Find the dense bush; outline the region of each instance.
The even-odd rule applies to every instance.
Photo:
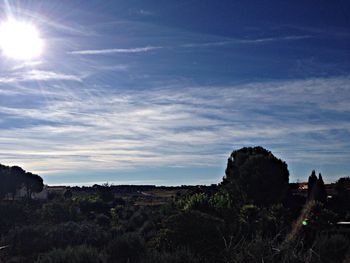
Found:
[[[47,203],[43,205],[41,212],[42,219],[44,222],[51,223],[59,223],[63,222],[76,220],[78,215],[78,207],[73,206],[70,202],[63,202],[60,200],[54,200],[51,202]]]
[[[0,203],[0,234],[4,234],[5,233],[14,226],[19,223],[22,224],[26,223],[28,220],[28,212],[26,207],[21,203],[17,203],[3,202],[5,203]]]
[[[174,251],[178,249],[188,248],[189,249],[199,256],[205,258],[215,258],[218,251],[222,250],[223,246],[224,225],[223,221],[215,217],[196,211],[189,211],[187,212],[182,212],[176,215],[172,216],[165,220],[163,227],[154,241],[154,246],[159,249],[163,249],[167,251]]]
[[[192,263],[196,263],[203,262],[194,254],[189,250],[187,249],[177,249],[176,251],[170,252],[164,251],[160,252],[155,250],[150,252],[145,259],[140,262],[144,263]]]
[[[110,206],[96,195],[91,195],[89,196],[78,198],[75,200],[82,213],[86,214],[97,213],[101,213],[108,214],[110,211]]]
[[[142,257],[145,253],[145,247],[142,241],[138,235],[134,234],[127,234],[120,236],[116,237],[115,239],[111,241],[106,249],[106,254],[108,254],[108,258],[107,262],[110,263],[118,262],[119,263],[130,263],[139,262]]]
[[[97,249],[91,247],[83,246],[76,247],[68,247],[64,249],[54,249],[44,254],[41,254],[35,262],[38,263],[106,263],[105,255],[101,254]]]
[[[164,187],[156,188],[159,196],[145,195],[135,187],[124,187],[123,194],[114,192],[116,188],[108,185],[80,188],[70,188],[64,193],[60,193],[45,201],[24,200],[20,201],[4,200],[0,203],[0,246],[4,246],[0,256],[0,261],[10,263],[59,263],[63,262],[74,263],[84,262],[99,263],[155,263],[159,262],[182,263],[190,262],[197,263],[248,263],[252,262],[285,263],[345,262],[349,255],[350,232],[335,223],[341,220],[350,220],[348,179],[338,180],[333,198],[326,201],[324,197],[326,188],[322,183],[321,177],[312,176],[310,183],[319,181],[319,198],[306,197],[297,184],[286,186],[288,179],[288,172],[286,164],[261,147],[234,150],[229,160],[223,184],[208,186],[189,186],[170,188],[168,193]],[[139,189],[150,189],[145,186]]]
[[[54,248],[64,248],[68,246],[75,246],[84,244],[96,247],[100,247],[106,244],[111,238],[110,234],[96,225],[89,223],[84,223],[80,224],[72,222],[62,224],[54,225],[23,226],[11,230],[4,241],[10,246],[8,250],[11,255],[18,255],[31,256],[39,253],[48,251]]]
[[[339,263],[343,262],[344,259],[348,250],[349,250],[349,238],[343,235],[339,234],[329,235],[323,235],[318,238],[315,243],[316,243],[315,247],[316,247],[319,257],[319,260],[323,263]],[[316,258],[315,263],[317,260]]]

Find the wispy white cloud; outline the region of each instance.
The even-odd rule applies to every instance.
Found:
[[[239,42],[244,43],[259,43],[268,42],[283,41],[294,40],[298,40],[312,38],[312,36],[310,35],[293,35],[289,36],[281,36],[266,38],[248,39],[243,39],[239,40]]]
[[[215,47],[231,45],[236,44],[255,44],[272,42],[285,41],[292,41],[305,39],[312,38],[312,36],[310,35],[293,35],[289,36],[279,36],[266,38],[244,39],[228,39],[220,41],[216,41],[200,43],[201,42],[194,43],[190,43],[182,44],[181,47],[189,48],[198,47]]]
[[[344,110],[349,112],[350,108],[344,108],[345,102],[349,100],[350,77],[339,77],[337,78],[301,80],[245,84],[223,87],[165,87],[135,91],[116,91],[108,90],[108,95],[98,90],[72,89],[68,92],[62,84],[45,94],[46,105],[23,108],[8,106],[0,106],[0,115],[4,116],[3,121],[16,120],[11,127],[7,126],[1,129],[0,149],[0,162],[20,164],[31,170],[51,174],[62,172],[85,170],[103,170],[120,171],[148,167],[166,167],[171,166],[202,167],[214,166],[225,162],[227,156],[232,149],[248,145],[266,145],[288,161],[297,161],[301,163],[313,163],[321,160],[325,163],[344,162],[350,157],[350,145],[340,133],[350,134],[350,125],[345,118],[332,118],[333,114],[344,114]],[[41,90],[32,90],[33,94],[41,95]]]
[[[52,71],[38,70],[32,69],[34,70],[17,71],[14,73],[8,74],[4,77],[0,77],[0,83],[6,84],[19,82],[30,81],[40,81],[59,80],[76,81],[80,82],[82,81],[82,77],[76,75],[68,74],[61,73]],[[21,69],[24,67],[21,67],[17,69]]]
[[[12,71],[16,71],[28,68],[34,68],[39,65],[42,65],[43,63],[44,62],[39,60],[37,61],[27,61],[16,65],[12,67]]]
[[[82,81],[81,77],[75,75],[59,73],[50,71],[36,70],[32,70],[26,73],[28,74],[22,79],[27,80],[67,80],[78,81]]]
[[[160,46],[147,46],[145,47],[125,48],[117,48],[109,49],[89,50],[83,50],[73,51],[69,52],[72,54],[83,55],[96,55],[103,54],[122,53],[139,53],[146,52],[159,49],[163,48]]]
[[[81,55],[100,55],[118,53],[141,53],[155,50],[159,49],[170,48],[187,48],[204,47],[208,47],[223,46],[235,44],[254,44],[279,41],[297,40],[311,38],[311,36],[307,35],[296,36],[292,35],[293,36],[272,37],[268,38],[246,39],[230,39],[219,41],[208,42],[200,43],[187,43],[176,46],[151,46],[131,48],[118,48],[106,49],[78,50],[69,52],[70,54]]]

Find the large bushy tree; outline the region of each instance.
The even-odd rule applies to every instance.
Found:
[[[2,165],[0,163],[0,198],[4,198],[6,195],[10,195],[14,196],[21,187],[25,186],[27,191],[27,197],[30,198],[33,192],[38,192],[42,191],[43,187],[43,179],[38,175],[27,172],[18,166],[11,166],[13,167]]]
[[[261,147],[247,147],[240,149],[232,152],[232,153],[228,160],[226,171],[226,175],[223,180],[222,184],[231,194],[234,199],[244,202],[251,202],[260,205],[269,205],[280,202],[287,192],[289,179],[289,172],[286,163],[276,157],[269,151]]]
[[[343,199],[346,200],[350,200],[350,190],[349,192],[350,186],[350,177],[341,177],[343,178],[339,178],[335,185],[335,189],[338,196]]]
[[[27,172],[25,175],[25,176],[23,181],[27,191],[27,197],[31,198],[32,194],[33,193],[37,193],[42,191],[43,187],[43,179],[38,175]]]

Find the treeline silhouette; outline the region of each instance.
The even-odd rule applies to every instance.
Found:
[[[2,165],[0,163],[0,198],[4,199],[3,198],[8,195],[14,198],[15,194],[22,188],[24,188],[27,194],[27,198],[31,198],[32,193],[42,191],[43,187],[43,179],[38,175],[27,172],[20,167],[16,166],[11,166],[13,167]]]
[[[26,199],[18,201],[4,200],[0,203],[0,227],[1,239],[0,260],[5,262],[68,263],[153,263],[168,262],[172,263],[201,262],[243,263],[268,262],[309,262],[349,262],[350,230],[346,225],[336,223],[340,221],[350,221],[350,178],[341,178],[327,190],[321,175],[317,176],[313,170],[308,181],[308,190],[301,189],[299,184],[289,182],[289,173],[287,164],[262,147],[250,147],[233,151],[228,160],[224,178],[218,185],[172,187],[95,185],[91,187],[71,187],[59,192],[49,195],[49,199],[44,201]]]

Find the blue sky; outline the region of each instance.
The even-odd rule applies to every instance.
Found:
[[[289,164],[290,181],[305,180],[313,168],[322,173],[326,181],[335,181],[339,176],[350,176],[350,6],[348,1],[143,1],[0,1],[0,20],[5,20],[9,15],[35,24],[45,42],[45,49],[41,57],[30,61],[20,61],[7,58],[0,54],[0,163],[21,166],[25,169],[40,174],[48,184],[89,184],[101,182],[169,185],[218,183],[223,177],[227,159],[232,150],[247,146],[262,145]]]

